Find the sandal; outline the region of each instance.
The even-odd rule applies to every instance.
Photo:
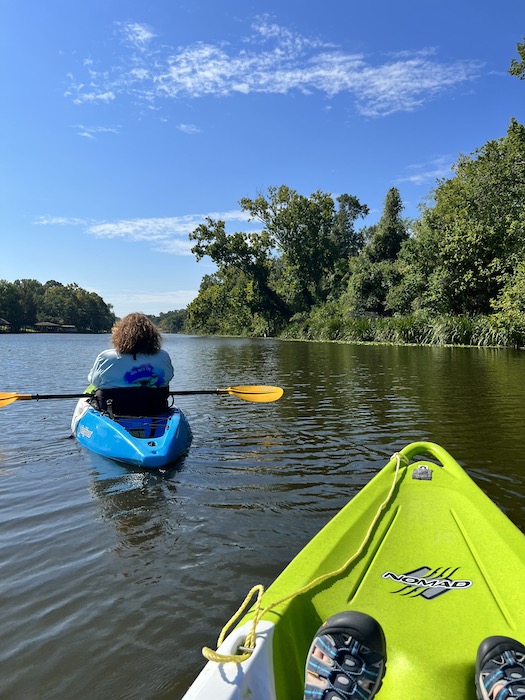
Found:
[[[380,688],[385,671],[386,659],[386,646],[383,630],[375,619],[363,613],[352,611],[337,614],[329,618],[316,633],[307,657],[304,700],[370,700]]]
[[[477,653],[475,682],[478,700],[504,700],[518,698],[525,700],[525,646],[513,639],[501,636],[494,636],[486,639],[481,643]]]

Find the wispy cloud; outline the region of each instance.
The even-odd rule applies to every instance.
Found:
[[[85,61],[83,67],[85,75],[81,80],[69,74],[70,86],[65,94],[77,104],[107,102],[126,96],[153,104],[162,99],[174,100],[210,96],[222,97],[236,94],[269,93],[285,95],[295,91],[306,95],[315,93],[330,97],[343,93],[353,95],[357,111],[369,117],[378,117],[401,111],[412,111],[447,90],[476,80],[483,65],[473,60],[448,62],[439,60],[434,49],[425,48],[417,52],[406,51],[378,60],[360,53],[349,53],[330,43],[298,34],[271,21],[268,16],[259,16],[252,25],[250,35],[239,40],[239,48],[223,41],[215,44],[202,42],[175,48],[156,41],[157,36],[150,27],[137,23],[118,24],[117,29],[126,51],[116,65],[95,67],[94,60]]]
[[[102,134],[118,134],[120,130],[120,126],[116,127],[104,127],[100,126],[96,127],[90,127],[81,125],[77,125],[76,127],[78,135],[88,139],[92,140],[96,139],[97,135]]]
[[[409,165],[407,168],[408,173],[396,179],[396,183],[408,182],[417,185],[426,185],[442,178],[448,178],[452,176],[452,167],[453,161],[451,156],[440,156],[428,162]]]
[[[243,230],[249,229],[253,230],[255,224],[250,222],[247,213],[240,210],[234,210],[223,212],[213,212],[206,214],[191,214],[177,217],[126,219],[107,222],[100,222],[78,218],[66,217],[40,216],[34,222],[39,225],[45,225],[81,227],[88,233],[98,238],[123,238],[133,241],[149,242],[155,250],[176,255],[191,255],[191,248],[193,244],[189,239],[189,235],[199,224],[204,223],[207,217],[216,220],[223,220],[230,229],[242,225]]]
[[[135,22],[130,22],[124,23],[118,22],[116,24],[121,40],[125,43],[133,47],[142,50],[146,50],[151,41],[157,36],[154,32],[148,25]]]
[[[67,226],[85,226],[87,222],[85,219],[73,217],[53,216],[49,216],[41,216],[36,219],[34,223],[38,225],[44,225]]]
[[[192,135],[200,133],[202,131],[196,125],[192,124],[187,124],[181,123],[177,125],[177,129],[187,134]]]

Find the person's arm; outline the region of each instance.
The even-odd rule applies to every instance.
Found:
[[[166,351],[166,369],[165,380],[167,386],[170,382],[173,378],[174,374],[174,369],[169,355]]]
[[[98,372],[99,362],[99,358],[97,357],[94,363],[87,376],[87,379],[89,383],[95,385],[93,386],[98,386],[97,381],[99,377]]]
[[[108,362],[112,361],[108,356],[108,351],[102,351],[97,357],[91,369],[88,374],[88,382],[98,388],[104,383],[104,380],[102,379],[103,373],[107,371],[108,367]]]

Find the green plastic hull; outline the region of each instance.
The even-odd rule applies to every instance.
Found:
[[[214,671],[209,667],[195,686],[201,698],[258,698],[256,674],[271,675],[265,697],[281,700],[302,699],[305,660],[312,638],[320,624],[335,612],[355,609],[372,615],[382,624],[387,642],[387,670],[382,687],[376,697],[380,700],[398,700],[404,698],[460,700],[475,699],[474,666],[478,644],[489,635],[508,635],[525,643],[525,537],[478,487],[447,452],[433,443],[413,443],[401,451],[403,459],[392,496],[379,518],[361,555],[338,575],[277,606],[263,618],[276,626],[257,643],[272,650],[257,654],[234,671],[233,663],[217,664],[225,688],[208,690],[206,674],[213,683]],[[262,608],[305,586],[318,577],[341,568],[360,548],[374,518],[392,486],[398,459],[394,458],[306,546],[263,595]],[[424,468],[432,470],[430,479],[413,479],[413,473],[428,475]],[[249,623],[251,612],[240,624]]]

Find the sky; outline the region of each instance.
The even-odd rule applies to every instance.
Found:
[[[320,189],[335,196],[348,193],[370,208],[367,225],[378,221],[388,189],[398,187],[408,217],[416,217],[439,179],[452,176],[451,166],[461,154],[470,154],[490,140],[504,137],[512,117],[525,123],[525,83],[507,73],[525,33],[525,0],[326,0],[89,0],[0,0],[0,139],[0,280],[32,279],[76,284],[100,295],[119,317],[136,310],[152,315],[183,308],[197,295],[201,278],[215,269],[209,258],[196,262],[188,236],[207,217],[225,220],[227,232],[255,230],[238,206],[242,197],[253,198],[283,184],[306,196]]]

